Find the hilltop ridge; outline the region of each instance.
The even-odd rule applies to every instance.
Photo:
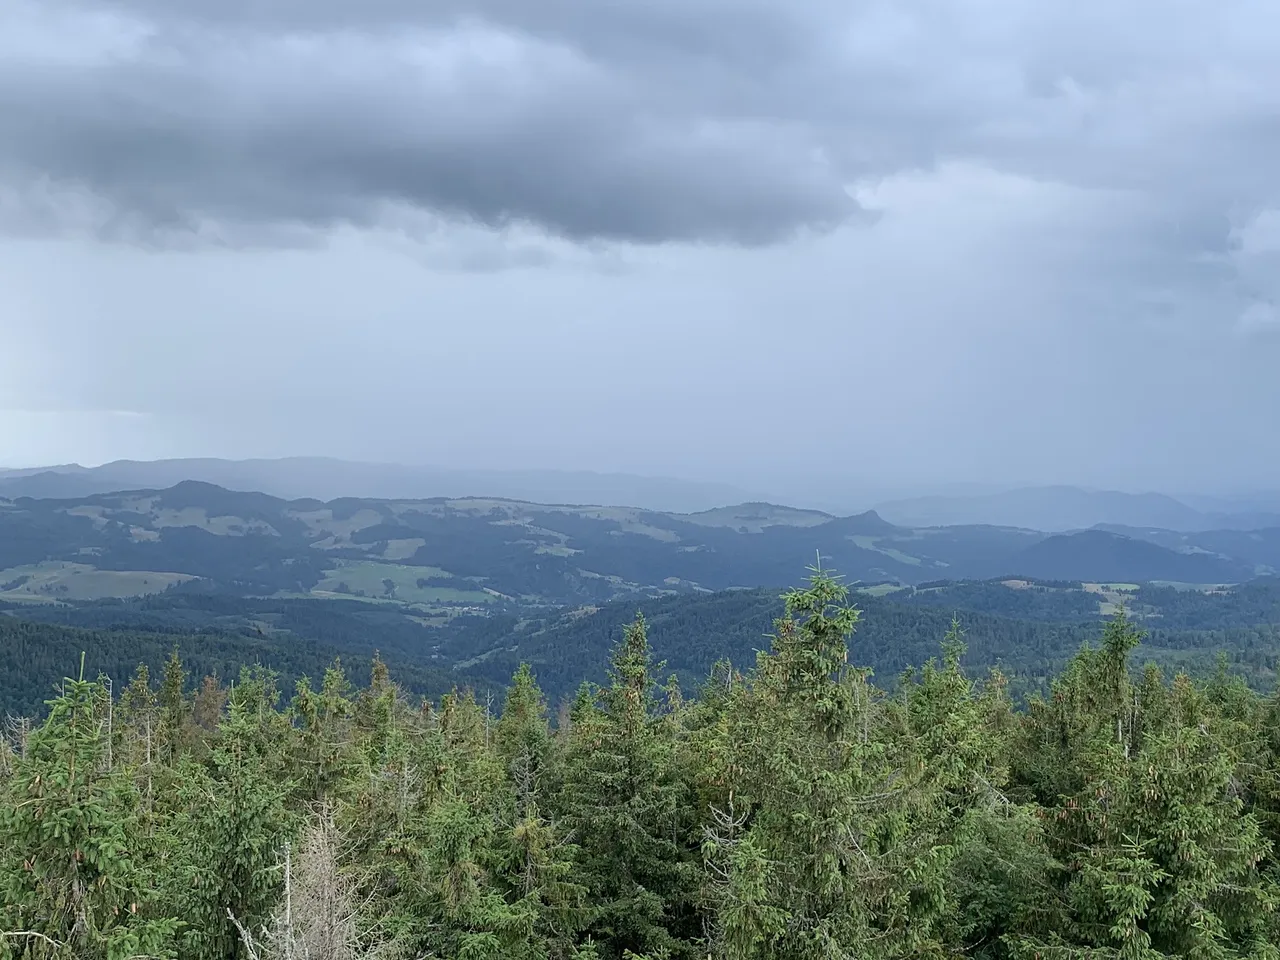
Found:
[[[1089,531],[1064,534],[982,525],[913,529],[892,524],[875,510],[846,516],[755,501],[685,514],[616,506],[548,504],[494,497],[286,499],[188,479],[166,489],[125,491],[59,499],[13,498],[0,508],[0,599],[43,601],[137,595],[169,589],[213,589],[247,595],[340,596],[418,605],[430,612],[516,603],[568,604],[647,594],[780,586],[819,556],[851,580],[915,584],[941,579],[1030,578],[1233,583],[1280,570],[1280,531],[1264,530],[1242,537],[1223,530],[1191,535],[1159,530]]]

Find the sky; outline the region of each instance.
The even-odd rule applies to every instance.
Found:
[[[773,490],[868,488],[878,493],[959,483],[1072,483],[1128,489],[1222,492],[1274,486],[1280,452],[1280,11],[1271,0],[881,0],[0,0],[0,466],[160,457],[318,455],[459,467],[592,469],[726,481]]]

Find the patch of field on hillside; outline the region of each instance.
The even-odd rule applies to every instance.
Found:
[[[158,496],[149,496],[141,497],[136,496],[119,499],[111,513],[133,513],[150,516],[154,511]]]
[[[437,628],[448,625],[452,617],[449,613],[442,613],[429,616],[407,616],[408,619],[425,627],[432,628]]]
[[[892,583],[885,583],[864,587],[856,588],[856,592],[875,597],[882,597],[907,589],[901,585]]]
[[[575,515],[600,521],[611,521],[619,524],[621,532],[646,536],[659,541],[670,543],[679,541],[679,535],[673,531],[651,525],[643,519],[644,512],[629,508],[601,507],[554,507],[549,510],[540,511]]]
[[[204,508],[196,507],[188,507],[179,510],[171,509],[162,509],[155,511],[152,521],[153,528],[180,527],[195,527],[219,536],[243,536],[248,534],[280,535],[269,523],[259,520],[249,520],[234,516],[210,516]]]
[[[748,533],[758,533],[768,526],[814,527],[827,523],[833,518],[823,512],[766,504],[748,504],[719,508],[683,516],[679,518],[701,526],[716,527],[728,527],[739,530],[745,529]]]
[[[902,563],[915,566],[919,566],[922,562],[920,558],[914,557],[892,547],[880,546],[878,537],[863,535],[850,535],[849,539],[859,548],[876,552]]]
[[[60,511],[70,516],[83,517],[91,519],[96,530],[101,530],[106,528],[108,521],[106,515],[106,508],[102,506],[86,505],[81,505]]]
[[[377,599],[414,604],[428,604],[450,602],[485,604],[494,602],[495,597],[470,581],[454,578],[446,571],[439,568],[411,566],[373,561],[353,561],[343,560],[310,592],[314,596],[328,598],[358,598]],[[458,586],[419,585],[419,580],[453,578]]]
[[[550,541],[558,541],[561,546],[566,545],[569,539],[568,535],[562,532],[539,526],[526,518],[510,517],[504,520],[492,521],[493,525],[516,528],[525,532],[530,536],[540,538],[536,540],[519,540],[513,542],[535,544]]]
[[[538,515],[567,514],[595,520],[617,522],[624,532],[648,536],[664,542],[676,542],[680,537],[673,531],[651,525],[643,519],[648,512],[634,508],[587,505],[560,505],[530,504],[480,499],[463,499],[448,501],[449,508],[472,514],[487,514],[495,510],[506,515],[508,520],[497,522],[525,526],[534,532],[566,539],[565,535],[556,531],[540,528],[537,524]]]
[[[1140,585],[1131,583],[1097,583],[1088,582],[1080,584],[1084,592],[1097,595],[1099,599],[1099,615],[1103,617],[1115,617],[1123,608],[1127,614],[1138,616],[1142,615],[1131,608],[1129,595],[1135,593],[1140,589]]]
[[[310,535],[317,538],[328,536],[348,544],[355,532],[382,523],[384,518],[378,511],[367,508],[358,510],[350,517],[339,520],[334,518],[332,509],[325,508],[312,511],[288,511],[288,515],[303,522],[307,527]]]
[[[495,512],[503,518],[494,518],[491,522],[503,525],[526,527],[532,533],[559,538],[563,543],[567,538],[565,534],[538,526],[538,517],[550,514],[567,514],[600,521],[612,521],[618,523],[623,532],[643,535],[665,542],[676,542],[680,538],[675,532],[646,523],[643,517],[649,512],[633,508],[586,505],[572,505],[538,504],[487,498],[460,498],[438,503],[392,504],[392,511],[398,516],[408,512],[443,514],[450,511],[477,517],[487,517]]]
[[[500,499],[471,497],[450,499],[441,504],[411,503],[403,505],[408,509],[432,512],[441,512],[451,510],[475,514],[488,514],[495,510],[513,516],[521,515],[530,504],[516,501],[509,501]]]
[[[195,527],[216,535],[227,536],[241,536],[251,533],[279,536],[278,531],[270,524],[260,519],[247,519],[232,515],[212,515],[204,508],[195,506],[176,509],[159,507],[157,497],[131,497],[119,500],[113,507],[88,504],[67,508],[61,511],[69,516],[86,517],[93,521],[95,529],[102,530],[112,520],[132,524],[135,540],[156,538],[159,530],[164,528]]]
[[[583,552],[560,544],[536,544],[534,551],[535,554],[555,556],[558,557],[571,557]],[[536,542],[532,541],[517,541],[517,543],[526,544],[532,544]]]
[[[136,597],[162,592],[175,584],[197,579],[191,575],[167,572],[100,570],[90,565],[60,561],[48,561],[0,571],[0,600],[48,603],[62,601]]]
[[[387,541],[386,547],[382,555],[384,559],[392,561],[403,560],[413,557],[426,543],[425,539],[419,538],[410,538],[406,539],[395,539]]]
[[[1175,590],[1191,592],[1212,593],[1222,593],[1231,589],[1236,584],[1206,584],[1169,581],[1152,581],[1151,586],[1171,588]]]

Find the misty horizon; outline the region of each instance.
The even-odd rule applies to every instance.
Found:
[[[324,456],[300,456],[280,458],[165,458],[149,461],[123,459],[98,463],[0,465],[0,480],[33,479],[51,472],[87,476],[107,472],[118,480],[98,485],[102,491],[126,489],[162,489],[185,480],[196,480],[246,492],[265,492],[284,499],[407,498],[489,496],[543,503],[595,503],[633,506],[683,514],[730,505],[762,503],[819,511],[838,516],[888,509],[901,523],[931,525],[930,511],[982,511],[984,505],[998,515],[1023,511],[1067,511],[1113,510],[1128,516],[1127,502],[1186,507],[1187,515],[1280,517],[1280,491],[1263,489],[1239,492],[1131,490],[1064,484],[1017,484],[944,483],[879,489],[839,485],[828,478],[810,478],[809,487],[767,489],[724,480],[586,470],[504,468],[491,469],[423,463],[364,462]],[[1093,522],[1050,524],[1063,530],[1093,526]],[[1125,499],[1108,507],[1099,503],[1117,496]]]

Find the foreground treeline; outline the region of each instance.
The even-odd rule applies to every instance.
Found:
[[[268,673],[246,671],[229,689],[209,678],[192,697],[176,657],[155,685],[142,670],[113,702],[100,682],[69,681],[38,728],[15,724],[0,764],[0,957],[330,960],[367,957],[550,960],[633,957],[811,960],[859,957],[1214,958],[1280,956],[1276,836],[1280,826],[1280,704],[1222,673],[1204,682],[1129,669],[1137,632],[1120,617],[1054,681],[1050,695],[1016,709],[998,672],[977,682],[963,673],[958,630],[944,640],[943,655],[884,694],[848,660],[857,617],[838,581],[821,573],[789,597],[771,649],[746,674],[720,667],[695,701],[657,683],[642,619],[630,626],[615,651],[608,685],[584,689],[552,718],[532,674],[522,669],[500,705],[457,694],[435,705],[410,703],[376,662],[369,687],[353,692],[338,668],[284,700]]]

